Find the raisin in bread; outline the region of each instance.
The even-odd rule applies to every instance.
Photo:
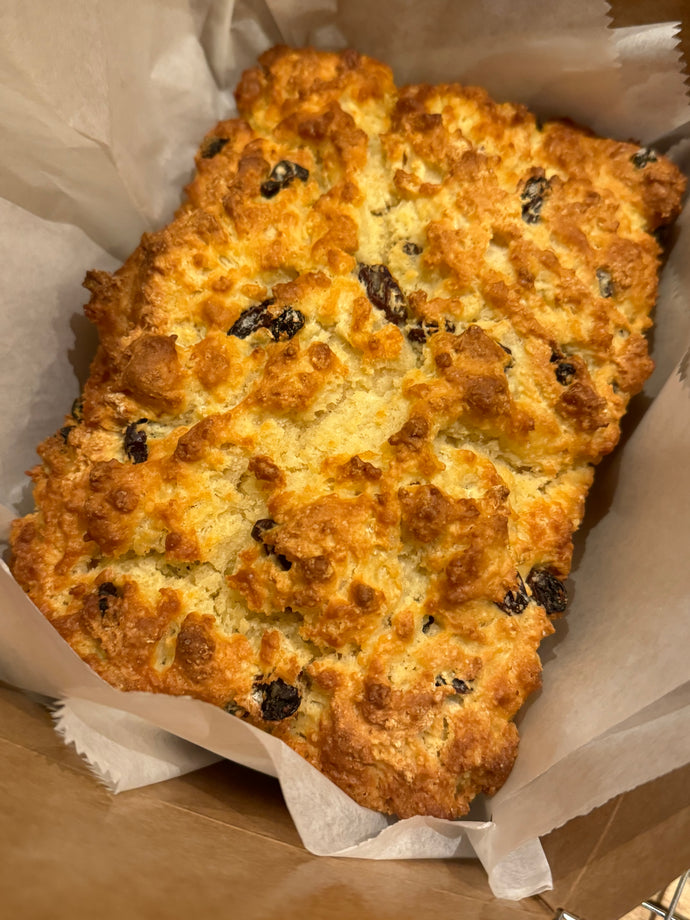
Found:
[[[456,85],[395,87],[388,67],[350,51],[339,54],[276,48],[243,76],[236,94],[241,118],[222,122],[203,140],[185,202],[170,225],[145,237],[119,272],[87,274],[88,313],[101,341],[83,397],[58,433],[40,446],[41,464],[34,471],[36,511],[14,524],[12,570],[21,585],[76,652],[105,680],[122,689],[192,695],[280,737],[361,804],[390,814],[461,816],[477,792],[494,793],[506,779],[518,750],[514,714],[540,683],[539,645],[566,604],[565,579],[594,464],[616,444],[624,408],[652,370],[644,334],[655,299],[660,252],[654,233],[677,215],[685,180],[668,160],[634,144],[602,139],[568,122],[539,123],[523,106],[494,103],[483,90]]]

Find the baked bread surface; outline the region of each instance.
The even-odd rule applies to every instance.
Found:
[[[634,144],[601,139],[567,122],[538,123],[524,107],[493,102],[483,90],[455,85],[395,88],[389,68],[362,55],[276,48],[244,75],[236,93],[240,118],[219,123],[202,142],[185,202],[169,227],[149,235],[117,273],[89,272],[87,316],[99,327],[100,345],[83,396],[59,432],[43,443],[34,476],[36,511],[13,525],[14,576],[63,637],[100,676],[121,689],[186,694],[211,702],[284,740],[363,805],[395,815],[463,816],[477,792],[494,793],[509,775],[519,742],[512,717],[540,682],[539,644],[565,606],[565,579],[594,464],[615,446],[625,405],[652,370],[644,334],[655,299],[660,250],[653,231],[674,220],[684,181],[671,162]]]

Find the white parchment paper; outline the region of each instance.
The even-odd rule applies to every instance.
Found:
[[[674,24],[610,32],[603,0],[480,3],[307,0],[120,0],[65,0],[57,6],[34,0],[9,0],[0,13],[0,265],[2,280],[0,384],[7,398],[0,426],[0,526],[31,507],[24,470],[36,463],[35,444],[58,427],[84,379],[94,341],[81,314],[80,281],[87,268],[111,268],[137,244],[139,234],[168,220],[190,173],[195,145],[215,120],[233,113],[231,87],[261,51],[278,41],[336,48],[352,46],[390,62],[399,82],[449,80],[483,84],[498,98],[526,102],[544,116],[566,114],[610,135],[650,142],[690,120],[678,59]],[[520,898],[548,888],[551,879],[537,837],[616,794],[690,761],[687,649],[690,604],[686,580],[690,511],[690,393],[686,350],[690,325],[690,228],[684,215],[662,282],[653,350],[658,369],[630,412],[623,449],[602,464],[578,545],[570,611],[544,646],[544,688],[520,714],[521,750],[513,775],[491,802],[478,801],[465,822],[418,818],[396,823],[358,806],[283,744],[213,707],[190,699],[119,693],[103,683],[75,656],[16,586],[6,569],[0,570],[0,677],[23,688],[66,700],[58,717],[60,729],[118,789],[157,780],[221,755],[278,777],[304,843],[312,852],[375,858],[480,856],[496,896]],[[690,143],[674,152],[687,162]]]

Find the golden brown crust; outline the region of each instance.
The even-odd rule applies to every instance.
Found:
[[[16,578],[68,642],[102,677],[123,689],[188,694],[214,703],[283,739],[361,803],[393,814],[463,815],[474,795],[501,787],[518,750],[513,716],[541,681],[537,647],[563,609],[572,545],[595,464],[618,440],[620,417],[652,369],[644,336],[655,297],[659,250],[652,231],[677,215],[684,180],[668,160],[633,145],[602,139],[565,121],[538,125],[525,107],[494,103],[483,90],[454,85],[395,88],[388,67],[358,54],[275,48],[243,76],[236,94],[241,118],[220,122],[201,143],[187,197],[171,225],[149,236],[117,273],[89,272],[87,316],[97,325],[101,342],[79,411],[40,448],[42,464],[33,471],[37,511],[13,525],[13,570]]]

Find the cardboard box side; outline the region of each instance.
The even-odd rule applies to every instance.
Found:
[[[672,881],[690,866],[690,764],[614,799],[586,816],[576,819],[541,840],[553,873],[555,889],[540,896],[552,911],[562,907],[589,920],[615,920]]]
[[[279,915],[285,920],[314,917],[330,920],[422,920],[426,917],[460,916],[467,920],[524,920],[550,917],[550,912],[534,898],[516,904],[493,899],[483,869],[476,860],[371,861],[314,857],[301,846],[275,780],[229,763],[221,763],[184,777],[114,796],[100,786],[76,754],[56,740],[48,712],[32,700],[0,686],[0,788],[10,791],[0,799],[0,885],[4,914],[30,920],[87,917],[97,911],[100,920],[119,920],[126,916],[152,920],[172,920],[240,910],[243,920]]]
[[[542,841],[553,870],[555,890],[517,904],[493,900],[479,862],[442,860],[409,862],[346,860],[313,857],[301,845],[275,780],[227,762],[160,784],[114,797],[98,784],[80,757],[57,738],[47,711],[31,699],[0,686],[0,786],[11,791],[0,806],[0,839],[7,842],[0,865],[0,884],[16,914],[26,918],[83,916],[98,904],[103,920],[122,917],[124,910],[141,917],[181,917],[240,899],[247,918],[280,909],[283,917],[316,916],[345,920],[356,917],[422,918],[453,910],[464,918],[489,917],[493,920],[551,917],[559,906],[589,920],[614,920],[681,872],[690,862],[690,766],[649,783],[556,830]],[[61,894],[59,913],[53,908],[57,893]],[[42,886],[31,884],[40,871]],[[125,894],[118,880],[128,878]]]

